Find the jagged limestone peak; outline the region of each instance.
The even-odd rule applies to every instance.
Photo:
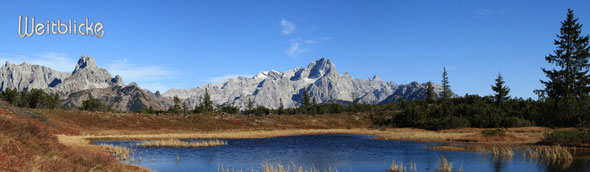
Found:
[[[78,61],[75,68],[74,73],[75,73],[81,69],[88,68],[97,68],[96,62],[95,59],[89,56],[87,56],[83,55]]]

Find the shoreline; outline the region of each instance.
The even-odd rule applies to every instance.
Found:
[[[384,130],[360,128],[342,129],[297,129],[253,130],[231,130],[209,131],[186,131],[182,130],[164,131],[144,131],[140,132],[116,131],[112,130],[96,134],[68,135],[60,134],[56,135],[62,143],[71,145],[90,144],[95,141],[113,141],[118,140],[122,141],[143,140],[172,139],[253,139],[268,138],[290,136],[311,135],[336,134],[369,135],[381,140],[395,140],[425,142],[454,143],[485,144],[495,144],[506,145],[515,144],[520,145],[537,143],[542,137],[544,132],[549,129],[537,127],[526,127],[524,128],[510,128],[505,136],[492,136],[488,137],[480,135],[483,129],[475,128],[470,128],[434,131],[410,128],[388,128]]]

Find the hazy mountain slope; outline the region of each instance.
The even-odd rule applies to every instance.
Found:
[[[142,89],[136,84],[134,82],[126,86],[113,85],[106,88],[100,88],[88,89],[71,93],[62,101],[66,107],[81,107],[83,101],[88,99],[88,93],[90,93],[104,104],[110,106],[113,110],[124,111],[136,111],[149,108],[150,107],[157,110],[162,110],[167,109],[172,102],[170,99],[160,97],[160,96],[155,94],[148,90]]]

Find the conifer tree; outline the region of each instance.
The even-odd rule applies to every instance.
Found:
[[[510,89],[506,86],[504,84],[505,82],[501,74],[498,74],[497,78],[494,80],[496,81],[495,85],[491,85],[492,90],[495,92],[494,98],[496,102],[497,103],[501,103],[510,98],[510,96],[507,96],[510,91]]]
[[[213,103],[210,98],[210,94],[209,96],[208,91],[206,87],[205,92],[205,93],[203,97],[202,102],[203,108],[205,112],[212,112],[214,108],[213,107]]]
[[[249,97],[248,100],[247,110],[252,110],[253,108],[253,103]]]
[[[306,89],[305,88],[303,94],[303,98],[302,102],[303,101],[302,103],[304,107],[308,107],[311,106],[310,99],[310,97]]]
[[[578,23],[578,18],[574,18],[573,10],[568,9],[567,17],[562,23],[559,34],[553,44],[557,46],[553,53],[545,57],[547,62],[556,66],[554,69],[548,69],[542,68],[543,71],[549,79],[548,81],[541,80],[545,87],[544,91],[547,97],[559,100],[560,99],[577,99],[588,96],[590,89],[590,78],[588,74],[588,70],[590,66],[588,62],[590,57],[589,39],[588,35],[581,35],[581,30],[582,24]]]
[[[176,113],[180,112],[180,111],[182,107],[181,106],[182,102],[181,101],[177,96],[174,96],[173,99],[174,105],[172,109],[173,114],[174,113]]]
[[[281,115],[283,113],[284,107],[283,103],[282,98],[280,98],[280,102],[278,103],[280,103],[278,109],[278,114]]]
[[[588,72],[590,67],[589,60],[590,56],[589,37],[588,35],[583,36],[581,30],[582,24],[578,23],[578,18],[574,18],[573,10],[569,9],[565,20],[561,22],[562,25],[559,33],[554,41],[556,48],[553,52],[544,58],[550,64],[555,65],[554,69],[549,69],[541,68],[549,80],[545,81],[541,80],[545,87],[544,89],[535,91],[545,101],[547,108],[544,112],[544,122],[552,126],[571,126],[584,123],[589,118],[586,112],[585,107],[581,106],[583,104],[583,99],[587,98],[590,91],[590,79]]]
[[[433,102],[435,100],[436,96],[435,91],[434,93],[434,88],[432,84],[432,82],[428,81],[430,82],[427,82],[426,96],[426,100],[429,102]]]
[[[450,89],[449,81],[448,78],[448,74],[446,70],[446,67],[443,67],[442,82],[442,89],[443,87],[442,93],[442,97],[445,98],[450,98],[452,95],[453,94],[451,90]]]

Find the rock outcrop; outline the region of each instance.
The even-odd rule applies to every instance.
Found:
[[[25,63],[18,65],[7,62],[0,69],[0,88],[2,91],[8,88],[12,89],[16,87],[19,91],[24,90],[29,90],[34,88],[43,89],[56,86],[69,76],[71,74],[53,70],[47,67]]]
[[[96,88],[105,88],[111,86],[125,86],[120,76],[113,78],[107,70],[102,68],[98,68],[94,59],[94,58],[87,56],[82,56],[79,60],[74,70],[71,75],[64,79],[62,82],[51,88],[51,90],[58,92],[62,94],[66,95],[72,92]]]
[[[110,106],[113,110],[120,111],[137,111],[150,108],[157,110],[166,110],[172,102],[170,99],[162,98],[155,95],[155,94],[148,90],[143,89],[133,82],[126,86],[114,85],[104,88],[96,88],[77,91],[70,94],[62,101],[66,107],[81,107],[83,101],[88,99],[88,95],[89,93],[106,105]]]

